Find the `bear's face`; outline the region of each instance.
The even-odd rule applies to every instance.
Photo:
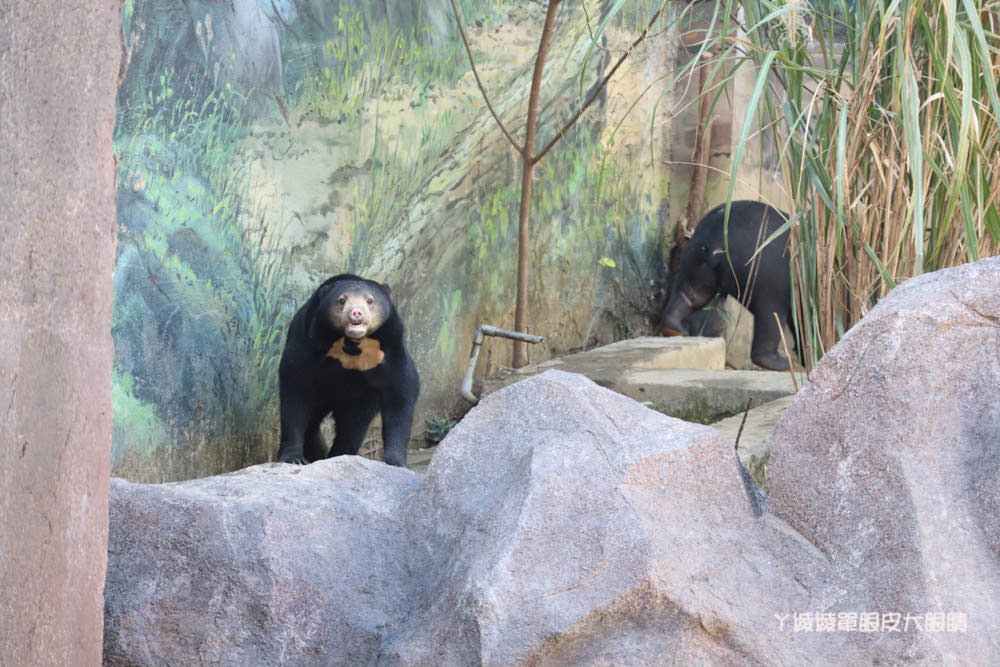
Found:
[[[334,331],[353,341],[358,342],[375,332],[389,318],[391,306],[386,288],[378,283],[370,282],[348,281],[332,283],[323,297],[317,317],[324,318]]]
[[[345,291],[338,295],[328,311],[331,322],[338,331],[343,331],[345,336],[355,341],[359,341],[378,328],[384,320],[379,303],[370,291]]]

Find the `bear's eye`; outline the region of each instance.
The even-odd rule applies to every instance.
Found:
[[[345,305],[347,300],[346,297],[347,296],[342,296],[338,299],[338,302],[341,306]]]
[[[367,303],[368,305],[372,305],[374,304],[374,300],[371,296],[367,297]]]

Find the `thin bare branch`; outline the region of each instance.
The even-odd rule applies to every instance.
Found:
[[[526,159],[528,158],[526,148],[518,143],[507,130],[502,121],[499,115],[494,108],[486,91],[478,73],[470,45],[454,0],[449,0],[454,13],[461,38],[468,57],[475,80],[487,107],[501,131],[513,147]]]
[[[638,46],[645,40],[652,27],[658,20],[667,3],[663,1],[660,6],[640,35],[629,47],[607,73],[585,102],[563,126],[543,149],[531,158],[533,163],[537,163],[556,145],[581,116],[598,97],[611,78],[632,52]]]
[[[526,119],[525,148],[523,155],[521,200],[519,211],[517,284],[515,308],[515,331],[526,332],[527,297],[530,259],[530,214],[532,183],[534,167],[537,161],[533,156],[537,127],[540,92],[547,56],[553,37],[557,17],[562,0],[549,0],[533,72]],[[527,363],[526,346],[523,342],[514,341],[512,366],[519,368]]]

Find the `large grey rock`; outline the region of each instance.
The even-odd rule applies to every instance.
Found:
[[[420,486],[422,475],[358,457],[342,457],[299,467],[286,464],[263,464],[233,474],[163,485],[132,484],[116,479],[112,481],[108,572],[106,586],[104,661],[110,665],[211,664],[254,665],[299,665],[366,664],[378,653],[382,636],[403,622],[414,574],[407,569],[408,537],[397,516],[402,502]]]
[[[441,443],[426,476],[348,457],[301,468],[274,464],[227,476],[157,487],[112,483],[105,656],[111,664],[487,664],[994,664],[998,661],[997,500],[998,409],[991,404],[1000,376],[1000,358],[971,359],[971,351],[998,350],[998,307],[990,295],[1000,283],[1000,259],[908,283],[884,301],[815,371],[812,381],[779,426],[770,472],[774,514],[756,512],[732,447],[715,429],[673,420],[574,374],[551,370],[488,395]],[[941,350],[965,371],[934,371]],[[932,414],[938,405],[963,419],[960,424]]]
[[[725,327],[724,332],[726,347],[726,366],[738,370],[749,370],[754,367],[750,359],[750,353],[752,345],[754,321],[754,315],[735,298],[726,297],[719,306],[720,315]]]
[[[791,641],[779,628],[774,612],[810,607],[806,591],[822,589],[823,555],[767,518],[756,519],[741,482],[734,449],[712,428],[682,422],[645,408],[580,376],[551,370],[490,395],[450,432],[435,456],[407,524],[421,527],[423,551],[437,555],[428,571],[422,602],[406,630],[389,641],[382,658],[398,664],[639,664],[666,659],[681,664],[803,664],[816,648],[813,637]],[[844,643],[840,637],[828,637],[829,648]]]
[[[226,476],[158,486],[113,482],[105,654],[109,664],[441,664],[592,663],[635,664],[666,659],[689,664],[803,664],[823,650],[859,662],[865,654],[845,648],[847,635],[792,635],[774,614],[816,609],[814,600],[839,586],[821,553],[773,518],[756,516],[743,484],[733,448],[713,429],[668,418],[576,375],[552,370],[487,396],[445,439],[425,476],[350,457],[299,468],[273,463]]]
[[[833,567],[849,575],[838,608],[920,615],[923,632],[881,632],[881,641],[871,643],[872,658],[893,662],[906,658],[938,664],[997,664],[1000,660],[1000,318],[1000,257],[907,280],[880,302],[818,365],[776,429],[769,468],[769,508],[828,556]],[[930,612],[933,630],[939,622],[956,624],[933,632],[923,627]]]

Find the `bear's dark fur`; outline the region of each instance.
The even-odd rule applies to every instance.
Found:
[[[419,392],[419,377],[414,363],[405,346],[403,323],[394,306],[387,286],[350,274],[341,274],[325,280],[291,320],[279,367],[279,390],[282,437],[276,460],[284,462],[306,463],[330,456],[357,454],[375,414],[381,412],[385,463],[404,467],[415,403]],[[331,414],[335,423],[335,438],[328,452],[320,430],[321,422]]]
[[[751,360],[757,365],[774,370],[788,370],[789,362],[779,354],[781,335],[775,313],[783,327],[791,327],[791,291],[789,265],[788,232],[784,231],[755,254],[760,246],[787,221],[787,215],[763,203],[752,201],[732,201],[728,224],[728,259],[724,239],[725,203],[713,208],[698,223],[692,236],[685,247],[660,324],[662,335],[686,335],[688,330],[682,320],[705,305],[717,294],[735,297],[755,316]]]

